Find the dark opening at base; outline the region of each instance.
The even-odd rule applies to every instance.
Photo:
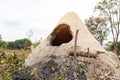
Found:
[[[67,43],[72,40],[73,36],[72,37],[72,32],[70,30],[70,26],[66,24],[61,24],[56,27],[58,28],[55,28],[51,35],[52,35],[51,44],[53,46],[58,46],[62,44],[63,43]]]

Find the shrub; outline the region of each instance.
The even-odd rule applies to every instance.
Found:
[[[15,46],[14,42],[8,42],[7,45],[7,49],[14,49],[15,47]]]
[[[35,41],[33,44],[34,48],[38,46],[40,43],[40,41]]]
[[[2,40],[0,40],[0,47],[2,48],[6,48],[7,46],[7,42],[6,42]]]
[[[20,49],[18,50],[23,49],[27,46],[31,46],[32,44],[32,43],[29,39],[23,38],[25,39],[20,39],[13,42],[8,42],[7,48],[10,49]]]

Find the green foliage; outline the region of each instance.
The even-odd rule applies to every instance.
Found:
[[[113,51],[114,47],[113,42],[109,41],[105,46],[106,50],[109,51]]]
[[[2,40],[2,37],[0,33],[0,40]]]
[[[24,65],[25,61],[24,63],[27,53],[26,55],[23,51],[23,54],[19,54],[18,56],[18,51],[13,51],[12,54],[8,54],[6,51],[2,50],[0,50],[0,80],[12,80],[11,74],[16,71],[21,69],[25,67],[25,63]]]
[[[14,42],[8,42],[7,47],[7,49],[14,49],[15,47],[15,46]]]
[[[0,47],[2,48],[6,48],[7,46],[7,42],[6,42],[2,40],[0,40]]]
[[[23,39],[16,40],[12,42],[13,41],[7,42],[6,42],[2,40],[0,40],[0,48],[4,48],[7,49],[5,48],[9,49],[13,49],[11,50],[16,49],[20,49],[18,50],[23,49],[25,48],[25,47],[33,45],[32,44],[32,42],[28,39],[25,38]]]
[[[111,51],[115,50],[114,49],[114,42],[109,41],[106,45],[105,49],[106,47],[106,50]],[[118,49],[118,53],[120,56],[120,42],[117,42],[118,46],[117,44]]]
[[[24,39],[17,40],[13,42],[8,42],[7,48],[10,49],[20,49],[18,50],[23,49],[27,46],[31,46],[32,44],[32,42],[28,39],[24,38]]]
[[[87,72],[87,68],[85,64],[83,62],[79,62],[78,65],[79,70],[81,75],[83,75]]]
[[[35,41],[33,44],[34,48],[38,46],[40,43],[40,41]]]
[[[86,21],[86,26],[87,26],[89,30],[93,35],[100,43],[102,45],[104,40],[105,40],[108,34],[108,31],[106,23],[104,19],[99,17],[91,17],[87,20]]]
[[[15,46],[15,48],[20,49],[22,49],[26,47],[27,46],[31,46],[32,44],[32,42],[28,39],[24,38],[24,39],[17,40],[14,42]]]

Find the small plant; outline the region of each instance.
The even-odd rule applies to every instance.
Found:
[[[31,70],[30,75],[35,77],[36,80],[41,80],[37,72],[37,68],[35,67]]]
[[[87,72],[87,68],[85,64],[82,62],[78,62],[78,65],[77,63],[80,74],[81,78],[80,80],[86,80],[85,72],[86,73]]]

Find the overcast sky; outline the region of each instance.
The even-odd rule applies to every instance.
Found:
[[[93,15],[94,6],[96,5],[99,0],[0,0],[0,33],[2,36],[3,40],[10,41],[14,41],[14,40],[27,37],[26,34],[28,32],[31,30],[33,31],[33,35],[31,38],[32,41],[38,40],[41,38],[45,39],[48,35],[54,28],[58,22],[64,15],[65,14],[70,11],[73,11],[77,13],[83,22],[85,22],[83,21]]]

